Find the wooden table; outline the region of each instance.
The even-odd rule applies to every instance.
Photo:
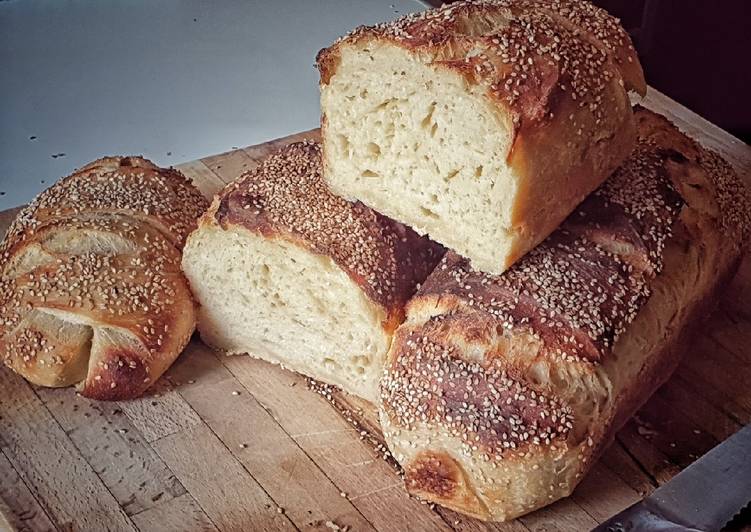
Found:
[[[696,340],[676,374],[619,433],[616,440],[571,497],[508,524],[486,524],[408,497],[394,464],[384,459],[384,447],[373,407],[334,390],[321,394],[310,390],[302,377],[246,356],[222,357],[214,354],[195,339],[148,396],[130,402],[110,403],[92,401],[76,395],[73,389],[44,389],[33,386],[3,367],[0,377],[0,526],[30,530],[295,530],[427,530],[579,531],[589,529],[653,490],[751,419],[751,263],[746,259],[715,314],[697,333]],[[725,156],[751,185],[751,148],[657,92],[651,90],[644,104],[670,118],[685,132]],[[280,145],[317,134],[313,131],[179,165],[210,196]],[[0,213],[0,226],[3,232],[14,212]]]

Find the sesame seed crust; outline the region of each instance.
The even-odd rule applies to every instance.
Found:
[[[388,365],[381,383],[381,399],[394,423],[402,429],[413,430],[419,426],[438,423],[452,436],[462,441],[461,451],[469,455],[475,452],[482,453],[488,460],[508,458],[510,454],[525,452],[531,446],[547,445],[565,439],[573,423],[571,411],[557,400],[549,397],[533,386],[508,374],[502,360],[491,358],[482,362],[468,361],[456,347],[441,336],[442,318],[432,320],[424,327],[397,338],[393,350],[408,352],[410,356],[398,356]]]
[[[604,120],[609,110],[601,104],[610,98],[611,83],[645,94],[646,86],[638,58],[628,35],[615,17],[587,2],[570,0],[466,0],[402,17],[393,21],[372,26],[361,26],[319,53],[317,60],[323,85],[335,74],[340,46],[372,40],[388,40],[411,50],[423,61],[457,70],[470,82],[485,86],[489,95],[508,105],[515,115],[514,122],[537,122],[548,119],[561,107],[560,100],[574,101],[578,107],[590,110],[597,121]]]
[[[50,387],[77,384],[83,396],[114,401],[138,396],[162,374],[185,346],[195,326],[193,300],[180,268],[180,249],[198,211],[207,202],[181,174],[160,169],[142,158],[121,157],[98,160],[42,193],[19,214],[0,247],[4,261],[0,276],[0,357],[5,364],[32,382]]]
[[[140,157],[104,157],[85,166],[41,193],[19,213],[9,229],[5,241],[14,242],[25,233],[33,233],[35,229],[49,220],[83,214],[118,212],[142,219],[144,222],[153,224],[173,242],[181,248],[199,216],[207,209],[208,202],[184,175],[173,169],[163,169]]]
[[[286,238],[318,254],[331,257],[372,300],[387,309],[392,327],[401,320],[404,305],[419,283],[425,279],[443,254],[443,248],[420,236],[407,227],[381,215],[358,202],[349,202],[331,193],[321,176],[321,145],[313,140],[291,144],[268,157],[256,168],[245,174],[221,193],[214,217],[221,226],[238,225],[269,238],[277,237]]]

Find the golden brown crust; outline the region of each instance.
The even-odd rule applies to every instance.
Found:
[[[459,331],[468,344],[488,342],[486,338],[473,337],[472,329],[487,335],[492,334],[492,326],[487,319],[476,322],[464,316],[449,315],[434,316],[416,330],[405,331],[393,340],[391,351],[409,355],[389,357],[381,383],[382,409],[397,425],[410,430],[420,425],[438,423],[450,435],[461,439],[464,450],[500,459],[526,452],[531,446],[549,445],[565,440],[573,421],[570,411],[555,398],[547,396],[543,388],[519,379],[519,372],[505,360],[506,352],[487,352],[481,361],[465,360],[447,331]]]
[[[639,62],[629,36],[616,19],[588,2],[569,0],[469,0],[446,5],[441,8],[408,15],[387,23],[357,29],[330,47],[319,52],[317,60],[323,85],[335,74],[340,46],[370,39],[393,41],[419,55],[429,57],[432,63],[455,69],[471,83],[487,85],[491,93],[504,100],[515,109],[518,117],[530,120],[542,120],[555,111],[556,102],[561,99],[574,99],[582,106],[591,106],[597,114],[605,84],[613,77],[623,80],[626,87],[644,94],[646,86]]]
[[[175,359],[189,339],[195,325],[193,300],[180,268],[180,248],[206,202],[186,178],[176,172],[161,169],[139,157],[99,159],[51,187],[20,212],[0,247],[4,261],[0,277],[0,356],[7,365],[35,384],[51,386],[78,384],[83,396],[113,400],[136,397],[149,387]]]
[[[410,462],[404,473],[405,484],[409,492],[418,496],[424,495],[450,508],[454,508],[475,517],[482,518],[487,517],[487,509],[477,496],[473,493],[465,480],[463,471],[457,462],[448,454],[444,452],[436,452],[427,451],[418,453],[415,459]]]
[[[639,142],[630,159],[573,213],[560,229],[503,275],[493,276],[472,271],[465,260],[449,252],[408,305],[407,321],[396,332],[382,382],[381,413],[387,439],[407,470],[419,452],[450,451],[450,457],[460,463],[470,490],[489,508],[483,519],[508,519],[569,494],[597,454],[609,443],[615,431],[673,371],[679,358],[678,338],[686,338],[680,329],[705,312],[718,288],[731,274],[749,238],[751,209],[748,192],[726,162],[681,134],[663,117],[638,108]],[[494,452],[485,430],[495,437],[509,431],[502,424],[514,416],[513,430],[515,447]],[[523,432],[539,432],[554,413],[557,419],[551,439],[532,446]],[[419,495],[445,504],[446,490],[429,491],[435,483],[423,483]],[[545,418],[531,410],[531,390],[546,400]],[[491,379],[507,383],[504,389],[521,390],[512,396],[485,386]],[[459,391],[462,414],[457,417],[450,399]],[[448,505],[463,512],[462,502],[453,499]],[[465,510],[474,515],[474,504]]]
[[[374,302],[386,309],[389,320],[384,325],[390,333],[401,322],[404,305],[420,282],[424,280],[441,257],[444,249],[405,226],[383,216],[358,202],[349,202],[331,193],[321,176],[321,148],[318,142],[306,141],[289,145],[264,160],[259,167],[245,174],[220,194],[213,218],[221,227],[240,226],[268,238],[285,238],[318,254],[331,257]]]
[[[43,192],[18,214],[8,231],[4,242],[12,243],[24,238],[23,234],[30,233],[47,221],[87,213],[123,214],[137,218],[155,226],[180,248],[195,225],[195,221],[206,209],[207,201],[185,176],[173,169],[163,169],[140,157],[106,157],[88,164]]]

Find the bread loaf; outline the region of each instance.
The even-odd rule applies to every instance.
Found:
[[[627,89],[645,92],[644,76],[628,35],[614,17],[582,0],[479,0],[454,2],[436,10],[409,15],[387,24],[359,28],[319,54],[325,178],[334,192],[346,198],[357,199],[384,214],[410,226],[471,260],[473,268],[498,274],[550,234],[574,208],[620,164],[634,147],[635,129]]]
[[[359,203],[350,203],[330,193],[321,177],[320,144],[311,141],[292,144],[267,158],[261,165],[225,189],[216,199],[187,242],[182,265],[199,304],[198,329],[204,342],[229,354],[246,353],[342,387],[342,389],[376,402],[378,381],[393,332],[403,318],[403,305],[440,259],[442,248]]]
[[[136,397],[158,379],[186,345],[195,327],[194,305],[186,280],[180,270],[180,251],[199,214],[207,207],[207,202],[185,177],[173,170],[162,169],[139,157],[114,157],[97,160],[49,188],[18,214],[0,247],[3,263],[0,272],[0,356],[5,364],[31,382],[43,386],[60,387],[76,384],[82,394],[95,399],[116,400]]]
[[[465,259],[449,252],[409,304],[405,323],[397,330],[387,361],[381,391],[381,419],[388,444],[404,469],[407,489],[415,495],[486,520],[508,520],[569,495],[615,432],[671,373],[680,358],[689,323],[709,308],[713,295],[734,270],[749,235],[749,203],[747,191],[725,161],[689,140],[663,118],[644,110],[637,111],[639,137],[636,150],[618,171],[580,206],[558,230],[503,275],[493,276],[474,271]]]

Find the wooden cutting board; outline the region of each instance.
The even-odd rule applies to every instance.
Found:
[[[147,397],[120,403],[95,402],[76,395],[73,389],[38,389],[3,367],[0,375],[0,526],[25,530],[134,530],[148,531],[223,530],[430,530],[585,531],[647,494],[751,419],[751,260],[746,260],[715,313],[697,332],[695,343],[675,375],[619,433],[616,440],[571,497],[508,524],[486,524],[438,507],[429,506],[407,496],[396,468],[387,458],[373,407],[335,390],[311,391],[303,377],[246,356],[222,357],[212,352],[195,339]],[[652,89],[644,104],[670,118],[685,132],[725,156],[751,185],[751,148]],[[318,134],[313,131],[179,165],[207,196],[213,194],[279,146]],[[4,232],[15,211],[0,212],[0,233]]]

